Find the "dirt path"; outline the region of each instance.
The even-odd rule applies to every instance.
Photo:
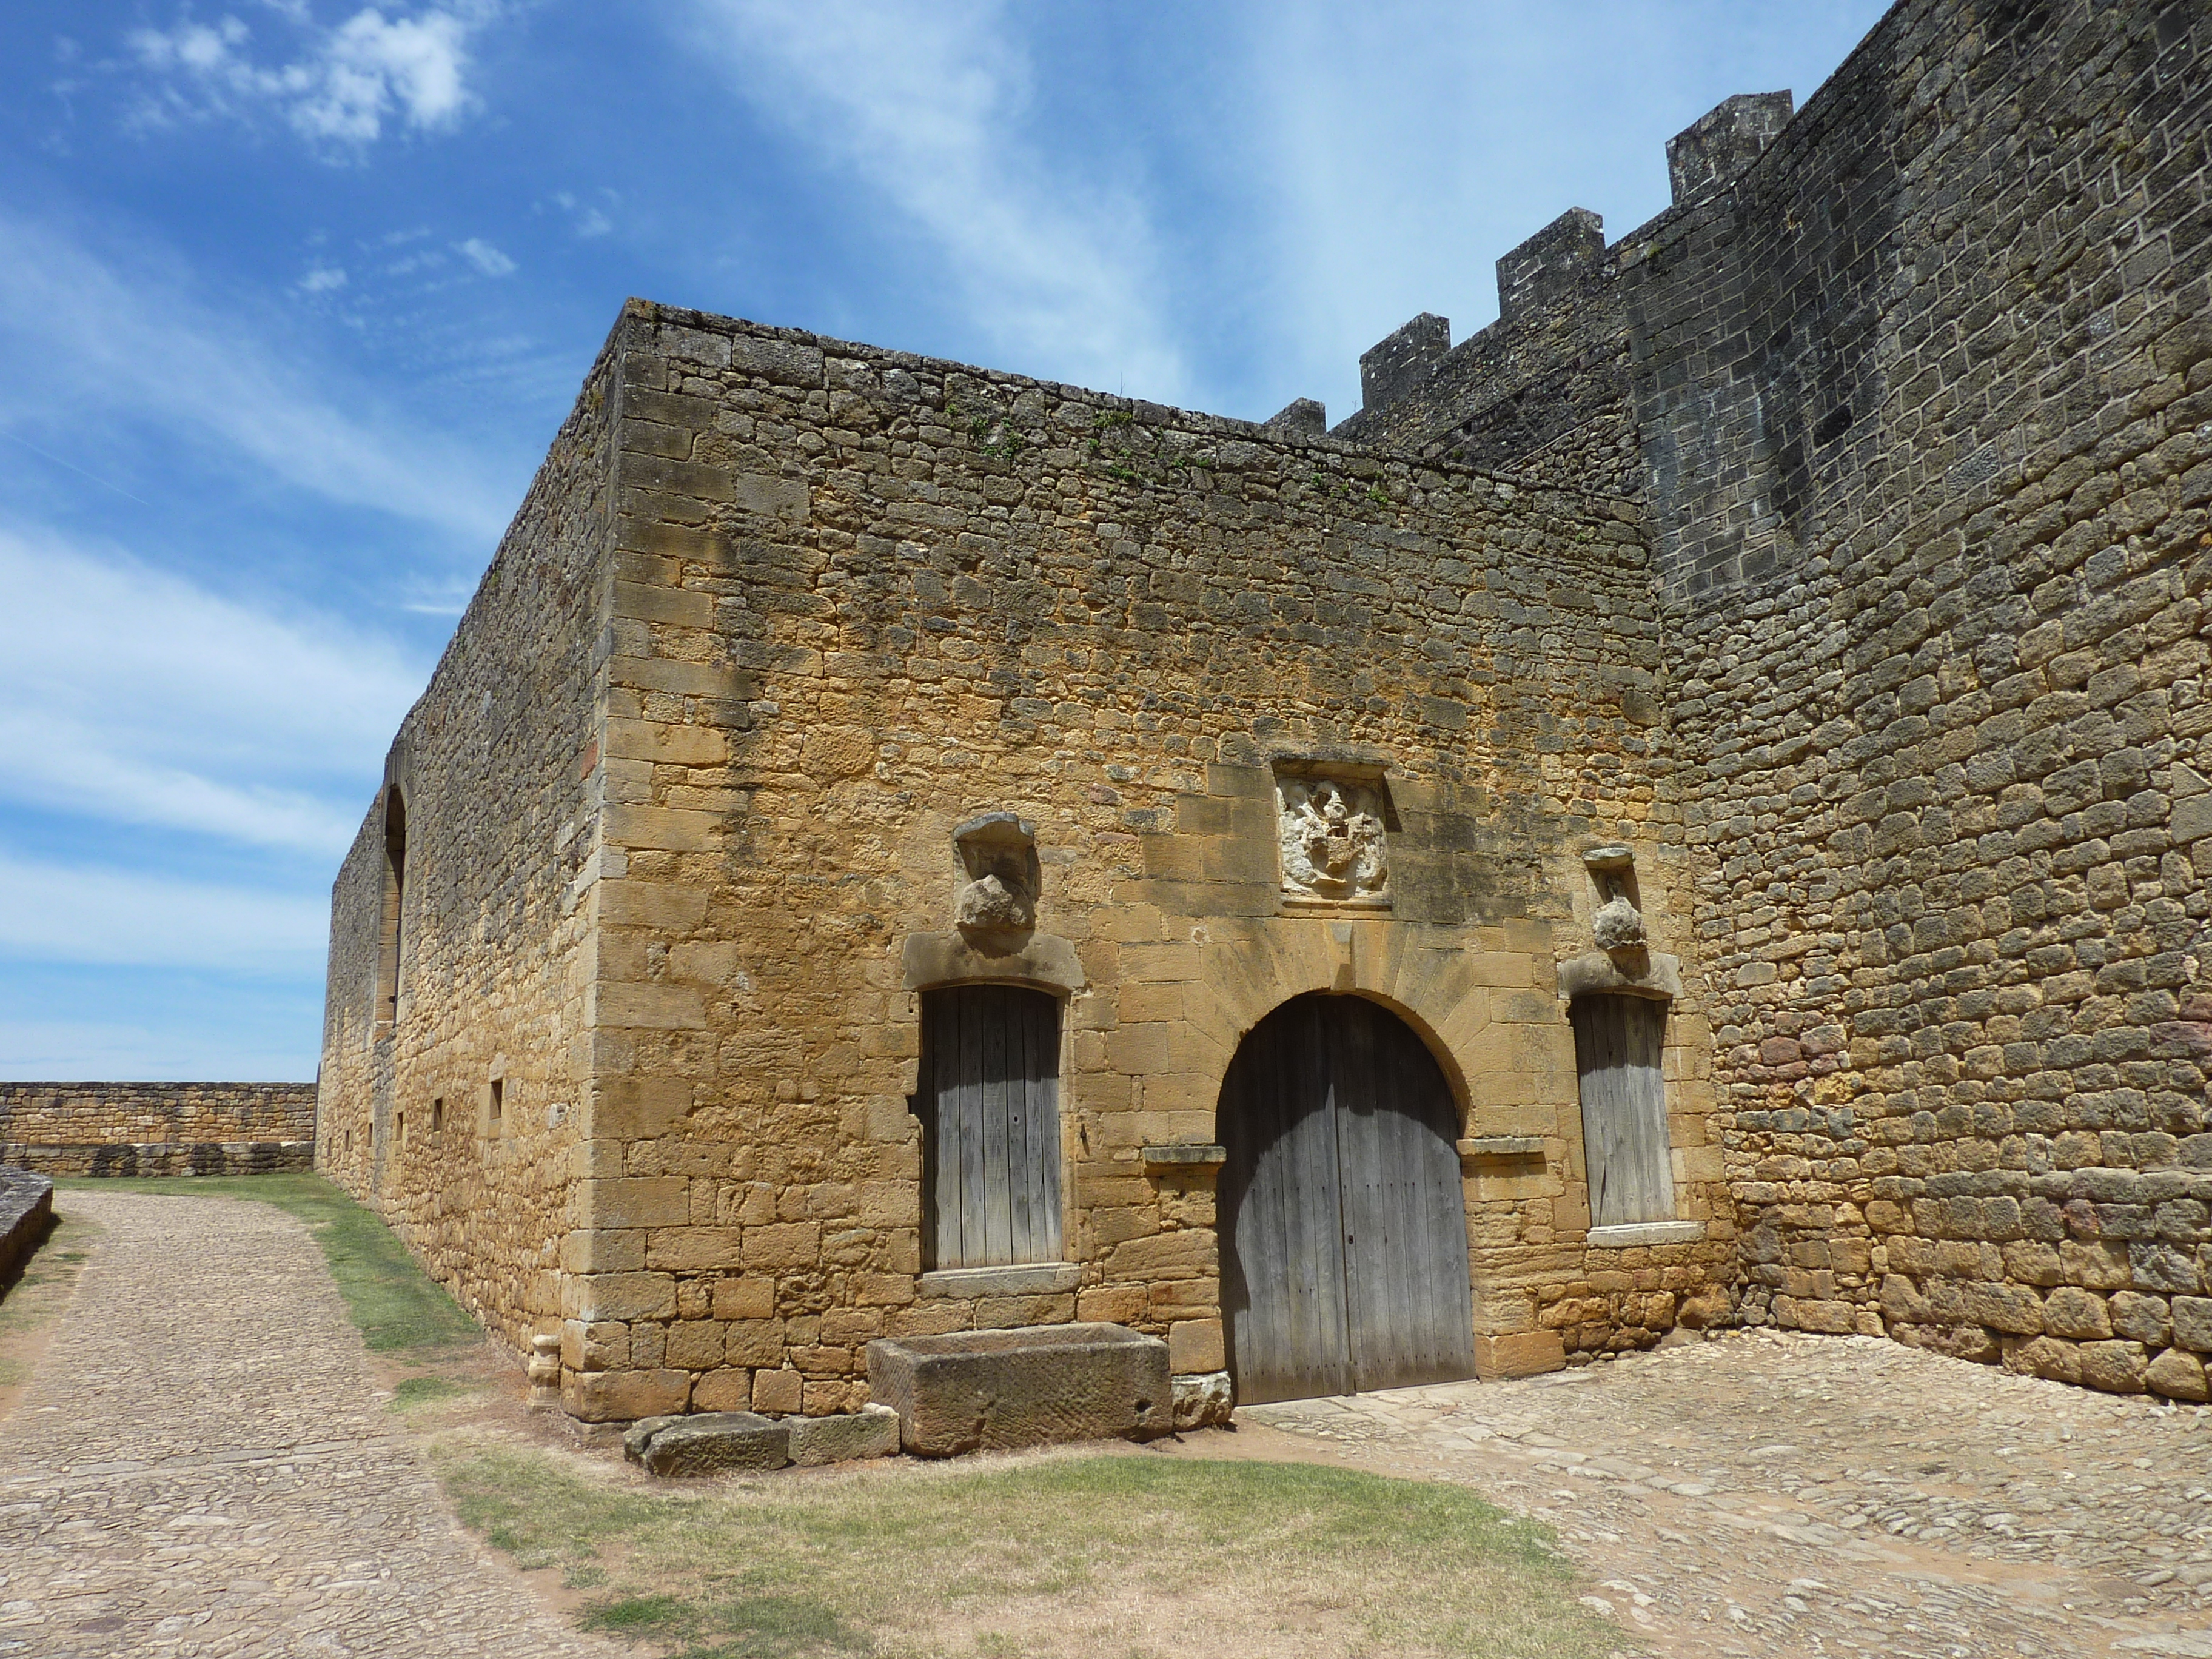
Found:
[[[70,1193],[68,1203],[101,1227],[75,1292],[16,1407],[0,1424],[0,1656],[609,1656],[618,1650],[574,1632],[542,1607],[516,1576],[459,1528],[398,1425],[376,1400],[368,1358],[305,1227],[271,1206],[225,1200],[136,1195],[120,1190]]]
[[[1452,1385],[1239,1410],[1239,1434],[1188,1443],[1186,1455],[1334,1456],[1381,1472],[1462,1482],[1556,1527],[1635,1651],[1671,1656],[1878,1654],[1899,1659],[2097,1654],[2212,1659],[2212,1413],[2148,1399],[2107,1396],[1926,1354],[1875,1339],[1744,1333],[1525,1382]]]

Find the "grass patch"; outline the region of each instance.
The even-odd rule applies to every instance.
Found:
[[[58,1210],[51,1230],[10,1278],[0,1279],[0,1391],[11,1391],[28,1382],[33,1357],[48,1327],[66,1306],[99,1228],[86,1219]]]
[[[303,1173],[274,1173],[252,1176],[114,1179],[76,1178],[56,1181],[57,1190],[102,1190],[167,1195],[227,1196],[272,1204],[305,1222],[324,1254],[331,1275],[369,1349],[381,1352],[441,1349],[479,1336],[479,1328],[442,1288],[423,1274],[395,1236],[376,1216],[319,1176]]]
[[[1589,1659],[1613,1650],[1619,1632],[1574,1600],[1572,1571],[1544,1528],[1512,1518],[1462,1487],[1319,1466],[1121,1454],[1062,1455],[993,1466],[896,1466],[831,1477],[660,1491],[604,1484],[570,1462],[533,1449],[448,1443],[437,1453],[447,1488],[465,1522],[526,1566],[561,1566],[572,1585],[598,1582],[609,1592],[586,1613],[589,1627],[651,1639],[687,1659],[788,1659],[860,1653],[890,1659],[945,1654],[1137,1656],[1216,1649],[1246,1655],[1507,1652],[1533,1659]]]
[[[433,1375],[416,1375],[400,1379],[395,1385],[390,1407],[396,1411],[404,1412],[413,1407],[463,1396],[476,1392],[465,1384]]]

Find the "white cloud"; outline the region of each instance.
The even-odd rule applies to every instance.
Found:
[[[312,295],[335,291],[347,286],[348,273],[340,268],[318,266],[311,269],[299,285],[303,292]]]
[[[76,411],[161,423],[189,447],[226,448],[295,487],[348,505],[367,507],[436,526],[478,547],[489,547],[506,525],[513,502],[479,463],[362,397],[343,408],[308,366],[242,318],[217,313],[194,299],[183,281],[155,258],[103,258],[62,229],[0,211],[0,370],[18,394],[0,414],[0,427]]]
[[[376,141],[394,116],[412,130],[430,131],[453,126],[471,102],[465,83],[468,39],[491,15],[488,7],[479,5],[388,17],[378,8],[364,9],[333,28],[319,28],[302,10],[286,13],[307,34],[302,54],[289,62],[258,62],[248,26],[230,15],[210,25],[184,16],[168,29],[141,27],[125,37],[141,67],[156,78],[157,97],[149,118],[231,116],[244,118],[264,108],[277,111],[303,137],[357,147]]]
[[[994,0],[919,7],[880,0],[826,7],[806,0],[691,0],[692,31],[752,105],[830,165],[853,173],[939,246],[970,320],[995,343],[1011,367],[1173,400],[1184,393],[1186,372],[1155,295],[1153,234],[1141,206],[1127,193],[1048,169],[1024,125],[1030,73],[1004,6]]]
[[[319,1064],[313,1014],[282,1003],[273,1007],[265,983],[253,980],[183,1008],[157,991],[148,998],[143,1019],[0,1019],[0,1078],[42,1081],[88,1079],[288,1081],[313,1079]]]
[[[32,961],[181,966],[215,970],[296,973],[311,967],[328,945],[328,904],[315,897],[190,882],[94,866],[64,865],[25,859],[0,849],[0,953]]]
[[[362,808],[361,775],[370,772],[425,678],[390,645],[319,619],[292,620],[259,611],[113,552],[94,554],[46,534],[0,527],[0,798],[63,812],[335,858],[350,843]]]
[[[517,269],[515,262],[495,246],[480,238],[471,237],[455,245],[455,249],[483,276],[497,278],[513,274]]]

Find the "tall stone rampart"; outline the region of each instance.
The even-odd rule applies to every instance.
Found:
[[[2212,216],[2206,204],[2212,15],[2186,4],[1900,5],[1735,185],[1674,219],[1621,275],[1667,611],[1675,729],[1696,763],[1691,842],[1708,873],[1698,922],[1715,974],[1730,1160],[1747,1232],[1747,1314],[1814,1329],[1859,1328],[2093,1385],[2203,1399],[2212,1160],[2204,1079],[2212,1063],[2212,914],[2203,592],[2212,570]]]
[[[234,1083],[0,1082],[0,1163],[52,1175],[149,1176],[237,1173],[310,1167],[314,1134],[316,1085]]]
[[[1746,1231],[1747,1317],[1825,1330],[1868,1330],[2068,1380],[2202,1399],[2212,1329],[2212,1140],[2205,1124],[2212,1031],[2206,878],[2212,867],[2203,588],[2212,570],[2212,217],[2206,208],[2212,19],[2200,5],[1906,0],[1794,117],[1776,96],[1730,100],[1670,145],[1675,204],[1599,254],[1573,213],[1500,263],[1501,296],[1516,278],[1550,296],[1379,387],[1387,398],[1339,428],[1431,454],[1466,446],[1510,472],[1603,446],[1619,406],[1560,390],[1613,341],[1662,589],[1666,719],[1682,754],[1703,936],[1715,977],[1730,1165]]]
[[[588,1012],[589,951],[582,897],[599,872],[603,759],[599,689],[611,579],[605,553],[614,502],[611,361],[595,365],[422,696],[407,715],[386,763],[386,782],[334,884],[317,1166],[383,1215],[428,1269],[488,1324],[519,1345],[560,1316],[558,1241],[568,1224],[579,1108],[595,1062]]]

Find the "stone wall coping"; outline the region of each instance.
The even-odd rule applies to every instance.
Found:
[[[1058,1262],[935,1270],[922,1273],[918,1279],[919,1294],[926,1297],[967,1297],[990,1295],[1029,1295],[1058,1293],[1075,1289],[1083,1274],[1080,1263]]]
[[[1697,1242],[1706,1237],[1706,1223],[1698,1220],[1678,1220],[1591,1227],[1587,1236],[1586,1243],[1591,1249],[1619,1249]]]

